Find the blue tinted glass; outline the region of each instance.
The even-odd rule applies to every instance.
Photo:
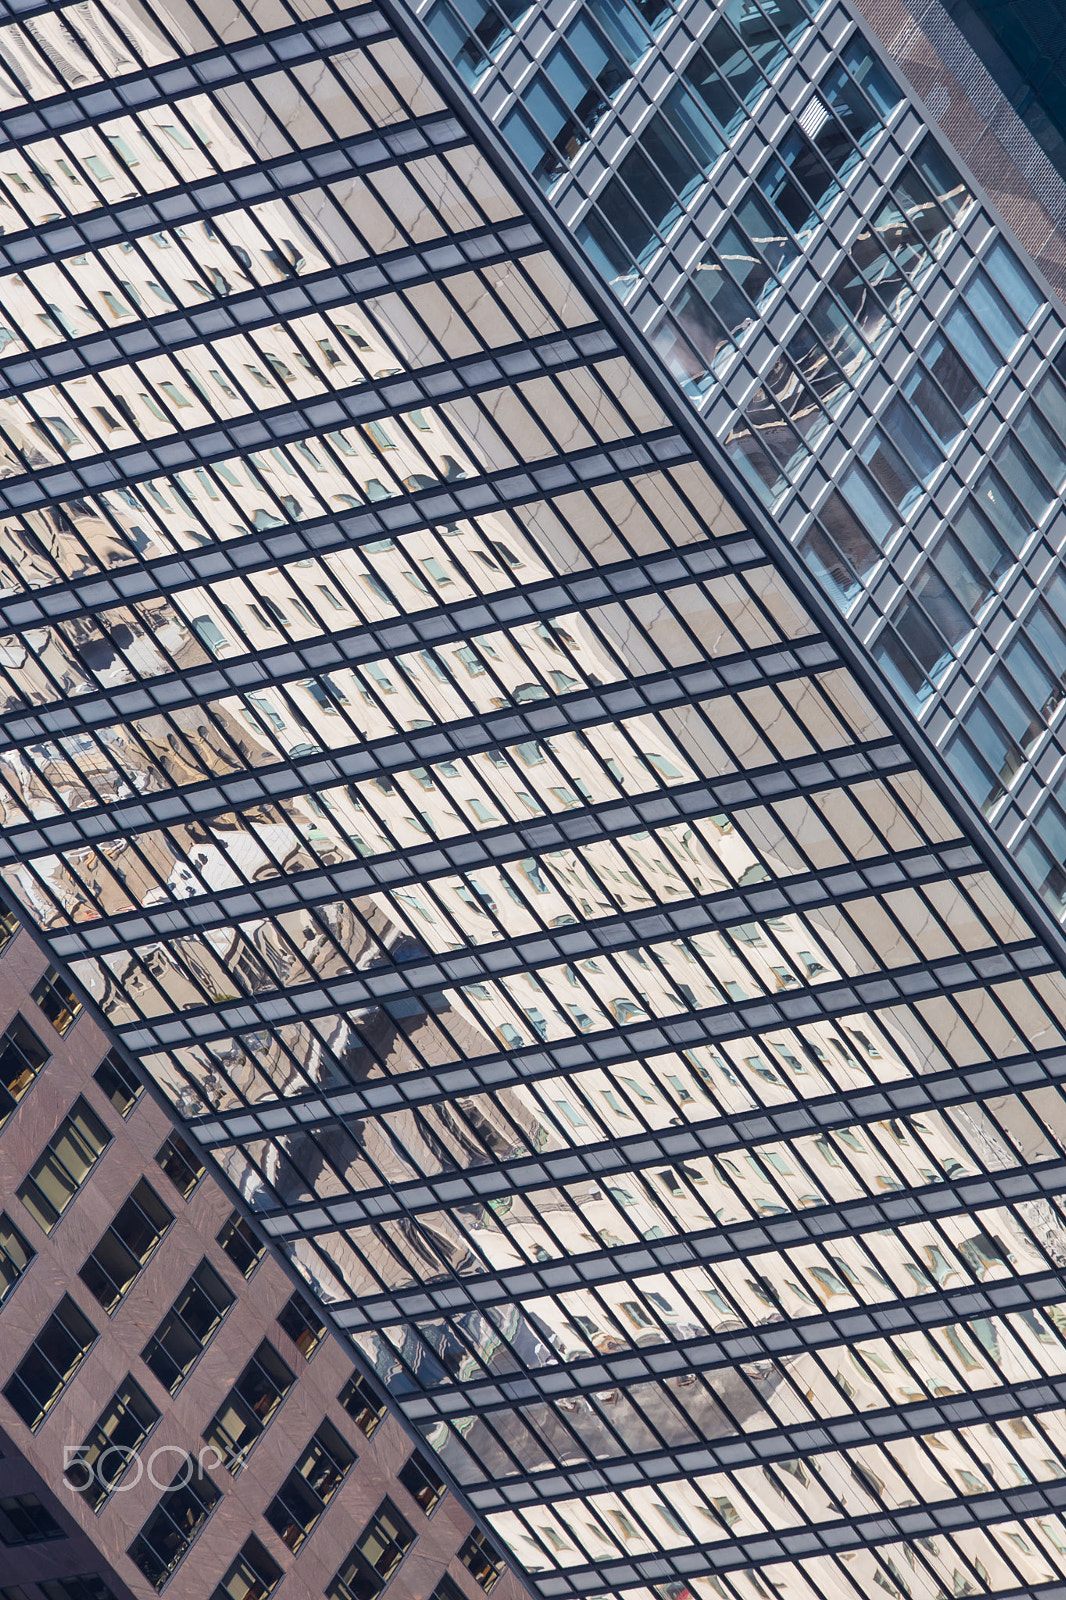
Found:
[[[448,5],[439,0],[427,15],[426,25],[437,43],[465,81],[472,86],[489,64],[489,57],[475,43],[466,30],[462,28]]]
[[[963,291],[964,298],[973,311],[980,326],[991,338],[1004,355],[1009,355],[1015,347],[1023,332],[1023,326],[989,279],[979,270]]]
[[[546,144],[533,127],[529,119],[519,108],[515,108],[502,122],[501,127],[504,136],[526,168],[532,171],[545,153]]]
[[[880,116],[886,120],[903,98],[901,90],[857,38],[853,38],[842,53],[842,60],[873,104]]]
[[[589,13],[603,28],[628,63],[632,65],[649,49],[649,40],[637,20],[623,0],[587,0],[586,8]]]
[[[1034,283],[1002,240],[998,240],[988,252],[984,260],[985,268],[1010,305],[1028,326],[1044,301],[1044,296],[1039,293]]]
[[[594,209],[576,231],[576,237],[596,267],[603,275],[614,292],[623,299],[638,281],[636,271],[630,258],[612,229]],[[612,196],[607,193],[612,187],[608,184],[600,203],[606,204],[615,216],[619,209],[611,205]],[[632,208],[626,198],[623,204]]]
[[[678,84],[671,89],[664,100],[665,112],[674,128],[697,158],[708,169],[724,151],[725,145],[708,116],[695,99],[682,85]]]

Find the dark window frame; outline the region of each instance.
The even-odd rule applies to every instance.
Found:
[[[192,1456],[188,1456],[128,1547],[126,1555],[158,1593],[168,1583],[223,1497],[218,1487]],[[193,1471],[183,1477],[189,1466]],[[208,1485],[201,1493],[200,1485]]]
[[[9,1116],[32,1086],[52,1056],[52,1052],[23,1015],[18,1011],[0,1035],[0,1123]],[[39,1052],[40,1060],[35,1059]]]
[[[93,1074],[94,1081],[115,1110],[125,1120],[138,1102],[144,1090],[144,1085],[136,1079],[116,1051],[110,1051],[99,1064]],[[113,1079],[113,1085],[109,1088],[107,1078]]]
[[[284,1545],[295,1554],[299,1551],[310,1536],[358,1458],[357,1453],[325,1418],[264,1512],[264,1517]]]
[[[19,1198],[29,1213],[46,1234],[50,1235],[77,1198],[86,1182],[113,1141],[111,1132],[83,1097],[79,1096],[55,1130],[16,1191]],[[76,1124],[79,1117],[99,1146],[80,1179],[58,1153],[63,1140],[73,1135],[88,1146],[88,1142]],[[58,1208],[44,1188],[40,1180],[50,1166],[61,1169],[69,1181],[70,1193]],[[102,1143],[96,1129],[102,1130]]]
[[[206,1168],[198,1154],[183,1136],[176,1131],[169,1135],[156,1152],[154,1160],[185,1202],[189,1199],[205,1174]]]
[[[269,1341],[264,1339],[255,1352],[202,1432],[204,1442],[219,1453],[221,1464],[233,1477],[239,1472],[297,1381],[295,1374]],[[235,1428],[232,1418],[240,1425]]]
[[[324,1318],[319,1315],[300,1291],[295,1291],[277,1314],[276,1321],[308,1362],[326,1337],[327,1325]]]
[[[470,1572],[473,1579],[486,1593],[490,1592],[505,1569],[505,1559],[486,1533],[474,1528],[457,1553],[457,1558]]]
[[[387,1413],[387,1403],[369,1379],[357,1373],[348,1380],[338,1396],[339,1402],[366,1438],[370,1439]]]
[[[379,1505],[326,1590],[327,1600],[373,1600],[395,1576],[417,1539],[415,1531],[387,1496]]]
[[[65,1538],[67,1534],[36,1493],[28,1492],[0,1497],[0,1544],[7,1548],[18,1548]],[[22,1523],[26,1530],[20,1534],[18,1522]]]
[[[74,990],[53,965],[49,967],[31,990],[31,998],[62,1039],[67,1036],[83,1011],[84,1005]]]
[[[265,1247],[255,1237],[250,1224],[235,1208],[215,1237],[217,1242],[247,1281],[253,1276],[265,1255]]]
[[[416,1449],[408,1458],[397,1474],[398,1480],[416,1502],[427,1517],[432,1515],[445,1496],[448,1486],[441,1472],[426,1455]]]
[[[35,1431],[44,1421],[98,1340],[99,1332],[69,1295],[64,1295],[43,1325],[2,1390],[8,1402],[31,1431]],[[71,1346],[71,1357],[62,1370],[41,1346],[46,1338],[65,1338]],[[37,1393],[30,1383],[34,1360],[48,1367],[57,1379],[46,1396],[43,1387]],[[23,1391],[36,1405],[23,1407]],[[12,1398],[12,1390],[18,1398]]]
[[[210,1261],[205,1256],[191,1274],[141,1352],[141,1359],[170,1395],[176,1394],[214,1338],[229,1312],[237,1302],[237,1298]],[[205,1334],[198,1333],[185,1314],[194,1294],[200,1295],[215,1314]],[[188,1339],[189,1358],[183,1364],[167,1344],[168,1338],[179,1345],[183,1335]],[[160,1370],[168,1361],[175,1373],[167,1379]],[[226,1298],[221,1310],[215,1297],[219,1289]]]
[[[174,1215],[156,1193],[146,1178],[142,1177],[127,1197],[79,1271],[79,1277],[110,1317],[137,1280],[174,1222]],[[122,1279],[115,1276],[115,1267],[126,1270]]]
[[[4,1304],[35,1259],[37,1252],[24,1237],[6,1211],[0,1211],[0,1307]],[[20,1265],[19,1256],[24,1258]]]
[[[211,1600],[266,1600],[274,1591],[284,1576],[283,1570],[255,1536],[249,1535],[223,1578],[212,1592]]]
[[[162,1413],[132,1376],[128,1375],[103,1409],[79,1449],[78,1457],[64,1468],[64,1474],[71,1489],[80,1495],[93,1512],[98,1514],[117,1487],[140,1447],[151,1434],[161,1419]],[[113,1452],[120,1458],[112,1470],[101,1470],[99,1463]],[[126,1417],[132,1419],[133,1427],[127,1426]]]

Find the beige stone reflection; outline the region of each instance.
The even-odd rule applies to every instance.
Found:
[[[497,1535],[538,1572],[696,1549],[1062,1478],[1066,1422],[1060,1410],[921,1428],[918,1439],[825,1445],[764,1466],[662,1466],[672,1451],[933,1403],[1066,1376],[1062,1305],[775,1350],[777,1324],[914,1305],[951,1318],[946,1293],[1047,1281],[1066,1260],[1060,1201],[949,1200],[952,1183],[1062,1157],[1066,1110],[1054,1085],[895,1114],[873,1094],[1063,1046],[1066,989],[989,873],[957,864],[958,830],[903,756],[847,671],[806,653],[817,625],[696,465],[655,470],[643,448],[669,421],[624,361],[608,354],[502,377],[531,341],[584,336],[597,318],[546,251],[513,245],[520,210],[470,145],[356,177],[344,168],[296,193],[0,275],[0,352],[11,357],[125,333],[177,312],[208,317],[260,289],[292,289],[297,310],[204,325],[199,345],[44,381],[0,404],[0,475],[11,482],[259,416],[306,419],[257,449],[213,440],[202,462],[0,522],[0,587],[6,596],[111,574],[115,591],[0,638],[0,705],[9,726],[49,710],[70,721],[0,755],[0,806],[6,824],[71,822],[2,864],[3,877],[184,1116],[209,1119],[221,1166],[322,1300],[340,1309],[383,1382],[442,1400],[426,1439],[466,1484],[644,1458],[662,1480],[558,1492],[497,1516]],[[10,231],[337,145],[444,109],[397,41],[384,40],[28,145],[0,175],[0,223]],[[79,3],[3,28],[2,104],[42,97],[291,22],[276,0],[217,4],[209,20],[174,0],[155,18],[133,0]],[[782,1597],[933,1596],[1043,1584],[1061,1573],[1066,1533],[1053,1515],[760,1569]],[[746,1578],[701,1576],[625,1593],[646,1600],[761,1594]],[[480,258],[404,276],[451,234],[492,233]],[[842,1238],[805,1231],[816,1211],[853,1203],[862,1219]],[[479,478],[496,472],[513,509],[470,510]],[[806,1114],[829,1101],[826,1124],[759,1126],[761,1110]],[[137,598],[144,567],[169,573],[188,562],[164,597]],[[891,998],[932,965],[955,991]],[[846,986],[881,974],[887,999],[865,1010]],[[499,1382],[525,1374],[546,1384],[520,1403]],[[263,1116],[254,1136],[219,1126],[251,1107]],[[297,15],[333,15],[325,0],[303,0]]]

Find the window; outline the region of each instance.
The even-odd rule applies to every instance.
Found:
[[[50,1058],[51,1053],[23,1019],[17,1016],[0,1037],[0,1117],[7,1117],[27,1091],[41,1069]]]
[[[21,925],[20,920],[14,912],[0,908],[0,956],[5,952]]]
[[[235,1297],[211,1264],[204,1259],[191,1276],[142,1352],[142,1359],[168,1392],[173,1394],[216,1332],[222,1320],[234,1302]]]
[[[168,1138],[156,1153],[155,1159],[184,1200],[188,1198],[205,1171],[204,1165],[197,1154],[180,1135],[175,1133]]]
[[[265,1247],[257,1241],[249,1224],[235,1209],[217,1236],[218,1243],[246,1278],[250,1278],[265,1253]]]
[[[264,1600],[272,1593],[283,1575],[282,1570],[254,1536],[250,1536],[243,1545],[239,1555],[212,1594],[212,1600]]]
[[[381,1505],[326,1592],[330,1600],[375,1600],[395,1573],[414,1541],[414,1531],[387,1498]]]
[[[455,1581],[445,1573],[439,1581],[429,1600],[466,1600],[466,1596]]]
[[[43,1230],[48,1234],[55,1227],[111,1139],[109,1132],[83,1099],[78,1099],[71,1112],[60,1125],[18,1191],[19,1198]]]
[[[50,967],[32,990],[32,998],[59,1034],[65,1036],[82,1010],[82,1002],[54,968]]]
[[[295,1292],[279,1313],[276,1320],[308,1360],[326,1334],[326,1324],[319,1314],[313,1309],[302,1294]]]
[[[6,1213],[0,1213],[0,1306],[30,1264],[36,1253],[13,1224]]]
[[[203,1432],[203,1438],[219,1452],[228,1471],[234,1474],[243,1466],[245,1458],[269,1423],[295,1380],[294,1374],[270,1344],[264,1340]]]
[[[96,1341],[97,1331],[69,1296],[64,1296],[3,1389],[4,1396],[28,1428],[34,1429],[39,1425]]]
[[[439,0],[426,15],[426,27],[466,83],[473,85],[512,35],[512,26],[528,9],[527,0],[501,0],[497,6],[489,0],[474,0],[455,9],[444,0]]]
[[[1061,919],[1066,911],[1066,871],[1062,868],[1066,860],[1066,821],[1061,810],[1053,801],[1049,801],[1038,816],[1033,832],[1025,841],[1019,853],[1019,858],[1027,875],[1056,917]],[[1047,849],[1042,848],[1037,836]]]
[[[324,1421],[265,1512],[265,1518],[285,1545],[294,1552],[300,1549],[356,1459],[355,1453],[328,1421]]]
[[[132,1377],[128,1377],[115,1393],[65,1471],[65,1475],[72,1489],[80,1494],[94,1512],[99,1510],[122,1477],[137,1451],[160,1419],[160,1412]]]
[[[173,1215],[143,1178],[122,1206],[78,1275],[109,1316],[138,1276],[173,1220]]]
[[[128,1549],[129,1557],[156,1590],[161,1590],[182,1559],[221,1497],[219,1489],[190,1456],[186,1456],[156,1508]]]
[[[369,1439],[386,1413],[386,1404],[369,1381],[361,1376],[354,1376],[345,1386],[338,1397],[341,1404],[353,1419],[363,1434]]]
[[[9,1547],[47,1541],[65,1537],[64,1531],[45,1507],[36,1494],[28,1493],[15,1496],[0,1497],[0,1542]]]
[[[458,1552],[458,1558],[468,1569],[479,1586],[487,1592],[491,1590],[504,1569],[503,1558],[484,1533],[474,1529]]]
[[[609,180],[600,194],[598,227],[583,225],[578,234],[598,265],[604,264],[608,276],[613,278],[626,254],[644,265],[661,243],[655,231],[668,232],[681,214],[682,206],[698,188],[703,176],[717,158],[721,141],[705,142],[693,159],[661,114],[644,127],[639,145],[633,147],[620,163],[617,176]],[[626,249],[620,254],[603,225],[606,218]],[[691,124],[685,130],[691,137]]]
[[[979,701],[971,709],[966,718],[966,732],[957,732],[945,748],[946,759],[960,784],[986,817],[993,815],[1024,762],[1023,752]]]
[[[442,1499],[447,1487],[437,1467],[419,1452],[415,1451],[399,1472],[399,1480],[417,1502],[428,1517]]]
[[[143,1085],[136,1080],[129,1069],[120,1059],[115,1052],[111,1052],[101,1063],[94,1073],[94,1080],[119,1114],[125,1119],[143,1091]]]

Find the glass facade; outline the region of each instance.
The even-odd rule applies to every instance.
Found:
[[[841,9],[592,4],[575,19],[437,0],[422,22],[372,6],[163,4],[89,1],[10,23],[0,300],[9,323],[0,411],[3,882],[56,961],[49,994],[86,995],[259,1221],[481,1519],[462,1564],[487,1593],[508,1555],[536,1595],[666,1600],[1061,1593],[1066,1577],[1066,974],[1053,917],[1026,901],[981,810],[1002,830],[1057,736],[1062,608],[1051,549],[1062,479],[1057,313]],[[514,179],[506,138],[630,308],[639,304],[678,399],[630,339],[629,313],[604,296]],[[460,84],[493,90],[527,47],[544,60],[491,137],[434,75],[422,31],[452,53]],[[839,605],[834,612],[724,492],[702,418]],[[333,1584],[386,1583],[404,1553],[388,1501]],[[938,757],[903,726],[918,713],[943,732],[968,808],[940,783]],[[901,721],[851,643],[850,628],[892,672]],[[769,127],[804,72],[819,85],[772,140]],[[1066,880],[1036,838],[1048,864],[1035,880],[1053,914]],[[154,1524],[141,1532],[145,1569],[165,1581]],[[223,1248],[258,1261],[236,1211]],[[563,209],[598,161],[595,205]],[[848,214],[861,234],[846,257],[829,238]],[[750,172],[723,213],[724,167]]]
[[[1061,917],[1066,804],[1047,795],[1060,786],[1064,748],[1052,726],[1063,694],[1066,642],[1044,619],[1066,617],[1058,570],[1066,479],[1066,321],[1002,231],[977,187],[916,108],[856,10],[795,0],[631,6],[627,0],[553,0],[500,26],[473,76],[441,23],[451,0],[424,0],[414,9],[615,295],[694,408],[736,481],[764,506],[860,643],[1056,915]],[[943,66],[929,104],[952,103]],[[1025,179],[1021,191],[1001,199],[1008,212],[1025,214]],[[1033,215],[1048,186],[1030,171]],[[997,110],[996,129],[1018,161],[1016,145]],[[577,57],[589,66],[581,80],[566,65]]]

